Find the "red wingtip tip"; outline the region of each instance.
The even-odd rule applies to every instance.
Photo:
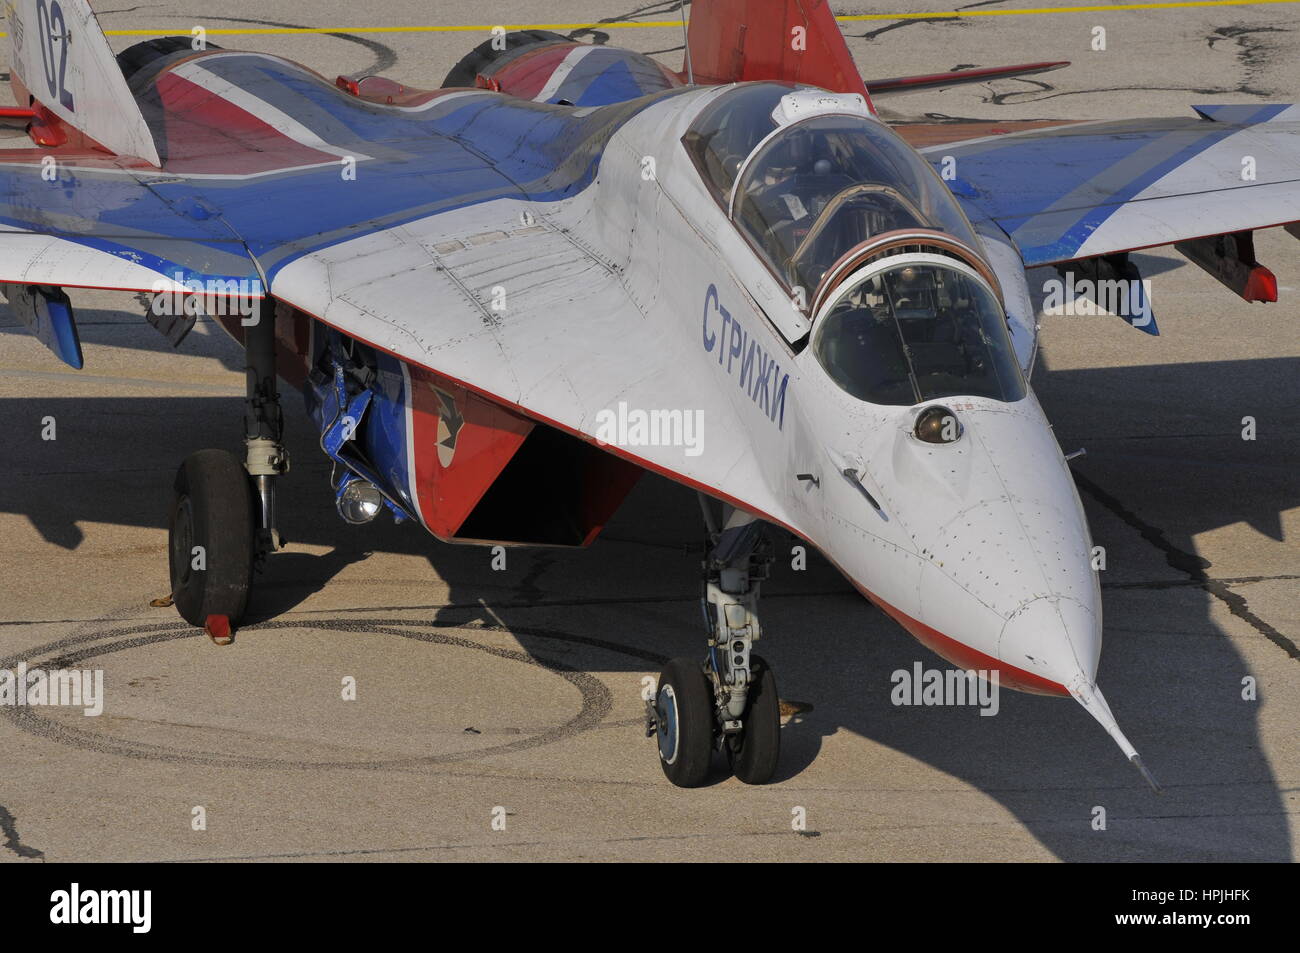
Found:
[[[229,645],[233,639],[233,632],[228,615],[209,615],[205,622],[204,629],[215,645]]]

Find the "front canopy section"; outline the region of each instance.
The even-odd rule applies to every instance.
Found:
[[[773,83],[741,84],[720,96],[703,111],[683,140],[711,191],[728,212],[728,216],[779,279],[805,302],[812,302],[824,278],[846,254],[886,233],[925,230],[947,234],[977,258],[979,243],[958,204],[931,166],[872,114],[861,97],[830,94],[818,90]]]
[[[1003,311],[994,293],[973,268],[953,258],[934,254],[901,254],[879,259],[846,280],[822,309],[814,325],[813,353],[830,378],[846,393],[873,404],[906,406],[941,397],[970,396],[1013,402],[1025,397],[1026,385],[1015,356]]]

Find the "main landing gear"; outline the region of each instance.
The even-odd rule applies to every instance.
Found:
[[[760,582],[768,576],[772,550],[759,520],[733,508],[724,507],[725,523],[719,530],[709,501],[700,496],[708,531],[708,551],[703,566],[702,604],[708,631],[708,656],[703,662],[684,658],[672,659],[662,672],[654,702],[647,702],[647,735],[657,737],[661,765],[670,782],[681,787],[696,787],[706,781],[714,750],[723,750],[734,775],[747,784],[763,784],[771,780],[778,762],[780,742],[780,710],[774,675],[765,661],[750,650],[761,633],[757,610]]]
[[[245,328],[246,361],[245,458],[242,463],[234,454],[221,450],[201,450],[187,457],[177,473],[169,522],[169,557],[172,598],[181,616],[192,625],[203,627],[216,644],[228,644],[247,607],[253,573],[267,554],[284,545],[275,526],[274,478],[288,470],[288,455],[281,443],[283,423],[276,380],[274,319],[258,311],[255,322]]]

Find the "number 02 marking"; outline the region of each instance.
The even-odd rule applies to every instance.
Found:
[[[45,78],[51,94],[69,111],[74,111],[74,99],[66,84],[68,46],[70,38],[64,13],[59,0],[55,0],[47,5],[46,0],[37,0],[37,30],[41,38],[41,52]],[[56,38],[60,41],[56,51],[55,44]]]

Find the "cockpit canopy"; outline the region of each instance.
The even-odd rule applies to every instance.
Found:
[[[973,250],[980,247],[964,214],[931,166],[882,123],[866,114],[837,113],[834,108],[811,111],[810,118],[799,118],[803,98],[816,97],[819,92],[781,83],[754,83],[735,86],[705,108],[682,140],[706,183],[733,222],[790,290],[803,289],[803,299],[810,302],[825,273],[846,253],[866,240],[889,231],[923,228],[946,232]]]
[[[1024,398],[1027,388],[1015,356],[1003,311],[994,294],[973,269],[949,257],[927,254],[903,254],[884,258],[863,269],[838,288],[825,306],[814,330],[813,352],[831,379],[844,391],[861,400],[883,405],[909,405],[941,397],[976,396],[1011,402]]]

